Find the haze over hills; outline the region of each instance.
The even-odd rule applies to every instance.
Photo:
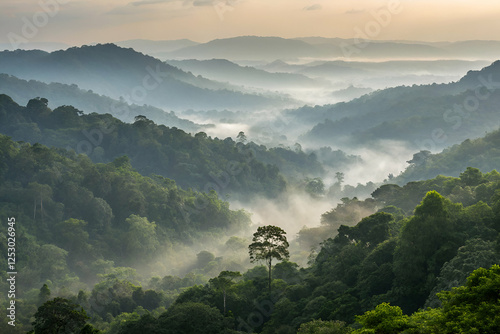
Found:
[[[281,90],[289,88],[318,88],[326,84],[300,74],[286,73],[271,73],[248,66],[242,66],[224,59],[212,59],[210,60],[184,60],[180,61],[172,60],[166,62],[183,70],[191,72],[196,75],[200,75],[204,77],[218,81],[226,82],[238,85],[263,88],[273,90]]]
[[[375,92],[349,102],[328,106],[310,108],[306,107],[288,112],[290,121],[294,120],[302,124],[320,122],[302,138],[303,142],[321,144],[345,140],[354,145],[366,146],[381,139],[405,142],[415,149],[420,149],[423,143],[434,142],[430,150],[437,150],[470,138],[481,136],[486,131],[494,130],[500,120],[496,107],[500,102],[500,77],[499,72],[500,62],[496,62],[480,71],[471,71],[460,80],[454,83],[392,88]],[[434,129],[441,129],[446,135],[446,139],[429,140]],[[481,90],[486,98],[479,100],[476,96],[477,89]]]
[[[23,79],[34,79],[46,82],[58,82],[68,84],[77,84],[80,88],[89,89],[116,99],[123,97],[128,102],[138,104],[146,103],[157,107],[175,110],[184,109],[236,108],[247,109],[262,108],[268,106],[279,106],[290,102],[285,101],[282,96],[267,96],[243,93],[233,90],[234,87],[192,75],[160,61],[130,49],[121,48],[112,44],[105,45],[87,46],[49,53],[38,51],[8,51],[0,52],[0,72],[10,74]],[[196,95],[196,99],[191,98]]]
[[[193,46],[188,46],[165,54],[163,59],[194,59],[205,60],[215,58],[236,61],[273,61],[278,59],[287,60],[294,60],[312,58],[398,59],[482,59],[491,60],[497,58],[500,51],[500,41],[492,41],[439,42],[397,41],[330,38],[311,37],[290,39],[274,37],[242,36],[233,38],[219,39]]]
[[[467,167],[474,166],[479,169],[485,171],[490,171],[499,169],[500,163],[499,146],[500,148],[500,122],[497,122],[497,128],[483,137],[472,140],[468,139],[461,143],[452,146],[445,149],[441,152],[433,154],[428,151],[422,151],[415,154],[412,159],[408,161],[409,165],[402,173],[392,180],[392,182],[402,185],[412,181],[418,181],[423,180],[440,175],[458,177]]]
[[[59,50],[64,50],[72,46],[64,43],[48,42],[28,42],[20,45],[20,49],[27,50],[40,50],[48,52],[51,52]],[[19,48],[14,47],[11,43],[0,43],[0,50],[6,50],[13,51]]]
[[[247,60],[261,61],[281,59],[294,59],[302,57],[315,57],[319,56],[319,50],[315,47],[305,42],[277,37],[242,36],[233,38],[223,39],[218,39],[205,43],[193,46],[186,47],[166,55],[171,59],[210,59]]]
[[[172,111],[168,112],[155,107],[144,105],[128,104],[124,101],[116,100],[109,97],[97,94],[89,90],[83,90],[73,83],[72,85],[57,83],[53,83],[49,84],[34,80],[24,80],[5,74],[0,74],[0,92],[9,96],[22,105],[26,105],[33,97],[43,97],[49,99],[49,107],[54,109],[60,106],[66,105],[70,105],[88,114],[93,113],[105,114],[108,113],[124,122],[133,123],[136,116],[142,115],[158,124],[182,129],[188,132],[199,132],[203,126],[185,119],[180,118]]]
[[[499,258],[500,228],[499,172],[500,114],[500,61],[491,62],[500,44],[493,41],[444,42],[378,41],[313,37],[290,39],[275,37],[242,36],[199,43],[187,39],[168,41],[131,40],[110,44],[76,47],[50,53],[38,50],[0,51],[0,228],[14,212],[18,223],[22,296],[22,332],[29,332],[36,307],[50,305],[49,297],[62,296],[79,304],[91,317],[81,333],[97,328],[106,333],[133,334],[145,332],[228,334],[317,333],[418,332],[451,326],[448,307],[441,308],[435,292],[471,282],[465,280],[475,268],[491,266]],[[266,259],[269,267],[251,265],[247,253],[265,226],[288,240],[282,246],[290,252],[276,264]],[[257,326],[241,325],[256,316],[255,306],[268,312]],[[163,1],[131,2],[126,8],[156,5]],[[485,301],[487,310],[498,309],[498,299]],[[491,332],[490,319],[481,322],[481,332]],[[500,268],[492,267],[487,276],[500,276]],[[455,324],[452,331],[469,331]],[[0,288],[9,288],[5,279]]]
[[[128,48],[132,48],[137,51],[158,58],[163,58],[165,54],[175,51],[179,49],[200,44],[200,43],[192,41],[188,39],[172,40],[165,40],[155,41],[143,39],[136,39],[134,40],[130,40],[113,43],[121,47]]]
[[[500,1],[248,0],[0,0],[0,264],[0,334],[378,334],[417,334],[500,333]]]

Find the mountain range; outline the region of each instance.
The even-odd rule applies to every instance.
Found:
[[[5,73],[24,79],[34,79],[48,83],[55,82],[67,84],[77,84],[80,88],[89,90],[117,99],[123,98],[128,104],[149,104],[156,107],[174,110],[193,109],[228,108],[245,110],[265,107],[285,105],[291,102],[282,96],[244,93],[240,92],[236,87],[206,79],[183,71],[154,58],[130,49],[121,48],[113,44],[86,46],[48,53],[41,51],[25,51],[21,50],[0,52],[0,73]]]

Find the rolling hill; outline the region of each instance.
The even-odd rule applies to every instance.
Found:
[[[116,99],[123,97],[126,102],[138,104],[148,104],[161,108],[173,110],[223,108],[247,110],[272,106],[278,106],[291,102],[279,96],[267,96],[251,94],[246,94],[236,91],[233,86],[216,82],[187,73],[175,67],[164,63],[157,59],[129,49],[121,48],[112,44],[104,45],[86,46],[50,53],[39,51],[6,51],[0,52],[0,73],[5,73],[24,79],[34,79],[48,83],[57,82],[68,84],[76,84],[83,89],[90,89],[100,94],[106,95]]]
[[[426,148],[435,151],[460,142],[466,139],[480,137],[487,131],[495,130],[500,121],[498,111],[500,104],[500,62],[496,62],[479,71],[470,71],[458,82],[443,84],[404,86],[377,91],[349,102],[320,107],[305,107],[287,112],[289,117],[299,124],[319,122],[301,138],[306,142],[326,145],[343,140],[354,145],[368,145],[380,139],[402,141],[415,150]]]

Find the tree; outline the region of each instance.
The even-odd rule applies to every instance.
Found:
[[[243,276],[239,273],[241,272],[227,271],[222,271],[219,275],[218,277],[213,278],[209,280],[209,283],[215,287],[217,289],[222,290],[223,294],[223,313],[225,316],[226,312],[226,296],[227,290],[230,286],[234,284],[233,279]]]
[[[318,197],[324,195],[325,189],[324,183],[322,179],[321,178],[317,178],[311,179],[307,178],[306,180],[305,191],[311,195],[313,197]]]
[[[156,222],[151,222],[146,218],[133,214],[124,221],[129,225],[129,229],[125,237],[126,248],[130,255],[140,258],[152,258],[156,250],[159,246],[159,243],[156,232]]]
[[[48,301],[50,298],[51,291],[50,290],[47,284],[44,284],[40,290],[38,297],[38,305],[41,305]]]
[[[498,333],[500,330],[500,318],[498,315],[500,311],[500,266],[494,264],[490,269],[480,268],[476,270],[468,277],[465,285],[448,291],[444,291],[438,294],[443,305],[442,310],[442,316],[436,319],[441,328],[443,333]]]
[[[460,174],[460,178],[463,183],[467,186],[476,186],[478,185],[484,180],[482,172],[478,169],[477,168],[467,167],[467,168],[464,172]]]
[[[249,251],[251,262],[254,262],[260,260],[265,260],[268,266],[269,280],[269,293],[271,293],[272,267],[272,259],[275,258],[278,260],[289,259],[289,254],[288,250],[289,244],[285,236],[286,232],[282,228],[275,226],[269,225],[267,226],[259,227],[256,233],[253,234],[252,244],[249,245]]]
[[[332,321],[313,320],[306,323],[301,324],[298,330],[298,334],[347,334],[351,332],[351,328],[346,326],[345,322],[339,321]]]
[[[392,306],[387,303],[382,303],[375,308],[374,310],[368,311],[363,315],[356,317],[358,322],[363,326],[363,328],[355,331],[354,333],[365,334],[371,333],[390,334],[400,333],[409,327],[408,318],[398,306]]]
[[[222,332],[224,327],[224,318],[218,309],[201,303],[185,302],[187,303],[177,304],[173,305],[169,310],[161,315],[158,320],[160,327],[164,329],[163,333],[168,334],[175,334],[179,333],[190,334],[196,334],[200,333],[209,334],[218,334]]]
[[[81,306],[73,303],[66,299],[58,297],[46,302],[41,306],[38,309],[34,316],[35,320],[32,324],[34,328],[34,333],[39,334],[75,333],[80,332],[84,327],[88,318],[89,318]]]
[[[345,177],[345,174],[342,172],[336,172],[335,177],[337,180],[337,182],[340,186],[343,182]]]
[[[402,228],[398,244],[394,254],[394,270],[396,277],[395,285],[400,297],[399,304],[405,312],[415,311],[422,306],[435,284],[435,279],[438,275],[443,264],[454,257],[460,243],[460,236],[456,231],[456,225],[452,215],[458,214],[454,211],[460,210],[461,206],[452,203],[435,191],[429,191],[420,205],[415,208],[415,215],[407,221]]]
[[[247,140],[247,138],[244,132],[242,131],[241,130],[237,136],[237,142],[243,143],[244,144]]]

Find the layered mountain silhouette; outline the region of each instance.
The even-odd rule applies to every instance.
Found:
[[[470,71],[459,81],[447,84],[441,84],[405,86],[376,91],[349,102],[326,106],[308,107],[287,111],[288,117],[299,124],[318,123],[302,137],[306,143],[328,144],[345,140],[351,144],[368,145],[378,140],[394,140],[404,142],[414,149],[426,149],[437,150],[463,141],[469,138],[476,138],[488,131],[496,130],[500,123],[500,115],[498,111],[500,104],[500,60],[479,71]]]
[[[34,79],[48,83],[57,82],[68,84],[76,84],[83,89],[90,89],[98,93],[117,99],[123,98],[127,103],[136,104],[148,104],[161,108],[177,110],[191,109],[251,109],[282,105],[288,102],[279,96],[266,96],[239,92],[232,86],[209,80],[183,71],[173,66],[164,63],[157,59],[129,49],[122,48],[112,44],[86,46],[48,53],[41,51],[25,51],[21,50],[0,52],[0,72],[16,76],[23,79]]]

